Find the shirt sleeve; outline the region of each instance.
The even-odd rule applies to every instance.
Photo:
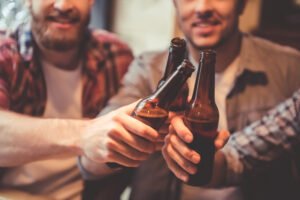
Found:
[[[111,98],[106,107],[101,111],[100,115],[102,115],[121,106],[123,106],[131,103],[147,96],[151,94],[154,90],[161,76],[161,72],[159,70],[162,64],[156,61],[156,55],[151,53],[146,53],[137,57],[131,64],[128,71],[125,75],[122,81],[122,85],[118,92],[115,96]]]
[[[251,172],[251,173],[262,170],[271,161],[285,154],[292,152],[295,146],[300,144],[300,88],[293,95],[292,97],[286,100],[270,111],[260,120],[255,122],[243,130],[232,135],[228,142],[222,150],[227,160],[227,165],[226,184],[236,184],[242,181],[243,175],[245,173]]]

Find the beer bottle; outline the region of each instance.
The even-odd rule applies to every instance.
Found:
[[[176,71],[177,67],[181,64],[185,57],[186,51],[186,44],[185,40],[177,37],[171,40],[171,43],[169,48],[169,52],[164,74],[161,80],[159,81],[158,88],[162,85],[173,72]],[[170,111],[180,111],[184,110],[187,103],[187,99],[189,91],[188,87],[186,82],[182,87],[179,93],[176,98],[176,100],[174,100],[170,106]]]
[[[190,176],[189,180],[187,184],[195,186],[205,185],[211,180],[215,150],[214,141],[217,135],[217,130],[219,118],[219,114],[218,109],[215,102],[214,90],[215,82],[215,65],[216,55],[215,51],[211,50],[205,50],[200,52],[200,61],[196,80],[192,98],[188,105],[184,115],[184,122],[186,126],[190,129],[193,135],[193,140],[188,146],[197,152],[201,155],[201,160],[197,167],[197,171],[196,174]]]
[[[131,115],[135,118],[139,120],[157,130],[162,126],[168,117],[169,109],[170,105],[177,95],[180,89],[191,75],[194,70],[194,66],[187,60],[184,60],[174,73],[161,85],[153,94],[141,100],[136,106]],[[108,166],[112,168],[120,167],[120,165],[116,163],[107,163]]]

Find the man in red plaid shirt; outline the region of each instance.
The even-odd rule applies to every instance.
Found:
[[[117,162],[125,166],[136,166],[154,150],[154,146],[150,141],[158,137],[158,133],[151,128],[134,119],[129,116],[132,106],[122,108],[107,115],[95,119],[87,120],[95,117],[106,104],[109,98],[117,92],[122,78],[133,58],[131,50],[114,35],[102,30],[89,30],[88,26],[93,0],[64,0],[60,1],[46,0],[27,0],[31,16],[31,23],[20,26],[17,32],[7,38],[3,33],[0,37],[0,164],[1,169],[0,184],[0,195],[22,199],[80,199],[83,184],[79,169],[76,165],[77,157],[81,157],[81,163],[88,171],[100,178],[115,172],[107,167],[104,162]],[[93,160],[97,165],[97,171],[89,164],[88,160]],[[141,140],[142,136],[149,140]]]

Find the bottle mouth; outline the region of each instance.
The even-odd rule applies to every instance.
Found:
[[[204,62],[202,61],[209,62],[215,62],[216,58],[216,51],[212,49],[202,49],[204,50],[200,50],[200,62]]]
[[[176,47],[185,47],[186,45],[186,43],[184,39],[177,37],[176,37],[172,39],[171,42],[171,46]]]
[[[202,54],[206,55],[207,54],[211,55],[213,55],[211,54],[216,55],[216,51],[213,49],[202,49],[201,51],[200,49],[200,54]]]
[[[181,64],[178,68],[178,70],[183,71],[183,69],[183,68],[187,68],[188,70],[184,70],[185,71],[186,71],[187,74],[192,74],[190,73],[194,72],[195,68],[191,62],[189,60],[185,59],[184,59]]]

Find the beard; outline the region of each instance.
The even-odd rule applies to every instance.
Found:
[[[45,12],[46,14],[37,15],[30,9],[31,14],[32,18],[32,29],[33,35],[37,43],[41,45],[45,48],[50,50],[59,51],[65,51],[70,50],[74,48],[78,48],[82,44],[90,19],[90,13],[88,13],[84,16],[81,16],[78,10],[74,9],[65,13],[60,11],[52,10]],[[72,25],[72,28],[68,31],[56,29],[51,27],[51,23],[55,22],[57,20],[62,20],[66,21]]]

